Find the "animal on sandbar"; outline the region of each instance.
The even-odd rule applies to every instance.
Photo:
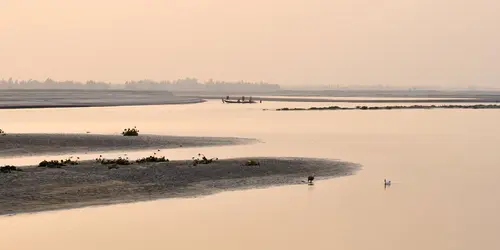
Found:
[[[308,178],[308,183],[312,183],[315,177],[313,175],[309,175]]]

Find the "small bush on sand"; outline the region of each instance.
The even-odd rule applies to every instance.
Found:
[[[169,162],[169,159],[165,158],[165,156],[159,157],[156,156],[156,154],[155,152],[152,156],[141,158],[135,161],[138,163],[155,162]]]
[[[100,157],[96,159],[96,162],[105,165],[115,164],[118,165],[130,165],[133,163],[129,161],[128,158],[125,158],[119,157],[116,159],[107,159]]]
[[[205,157],[206,156],[202,154],[198,154],[198,158],[192,157],[193,161],[193,166],[195,166],[199,164],[209,164],[214,162],[218,160],[218,158],[213,158],[209,159]],[[200,156],[201,158],[201,159],[199,158]]]
[[[245,166],[260,166],[260,162],[253,160],[248,160],[245,164]]]
[[[61,162],[56,160],[53,160],[49,161],[45,160],[41,162],[40,162],[38,166],[38,167],[55,168],[60,168],[65,165]]]
[[[0,129],[0,134],[1,136],[5,136],[6,134],[4,130]]]
[[[70,158],[59,160],[60,161],[54,160],[49,161],[45,160],[39,163],[38,167],[57,168],[68,165],[78,165],[79,163],[78,161],[79,157],[76,158],[76,160],[73,160],[73,157],[68,157]]]
[[[52,160],[50,161],[44,160],[38,164],[38,167],[49,168],[59,168],[68,165],[77,165],[79,164],[78,159],[79,161],[80,157],[76,157],[76,160],[73,160],[73,156],[72,156],[67,159],[59,160]]]
[[[65,165],[77,165],[79,164],[78,159],[79,161],[79,157],[76,157],[76,161],[75,159],[74,161],[72,156],[67,159],[61,160],[61,164],[62,163]]]
[[[122,133],[123,136],[137,136],[139,135],[139,131],[135,126],[132,128],[128,128],[124,129],[124,131]]]
[[[0,167],[0,173],[10,173],[16,171],[22,171],[22,169],[14,166],[8,165],[7,165],[3,167]]]

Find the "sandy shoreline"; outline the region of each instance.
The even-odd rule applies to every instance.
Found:
[[[41,108],[66,108],[89,107],[102,107],[125,106],[155,105],[176,104],[187,104],[204,102],[204,100],[197,98],[191,98],[175,96],[171,92],[165,91],[137,91],[115,90],[4,90],[0,92],[0,109],[18,109]]]
[[[132,150],[153,149],[166,148],[193,147],[221,146],[228,145],[238,145],[259,142],[254,139],[226,137],[199,137],[177,136],[145,135],[133,136],[111,135],[85,134],[8,134],[4,136],[0,136],[0,157],[19,156],[30,156],[39,155],[96,152],[105,152],[121,150]]]
[[[357,99],[346,99],[331,97],[310,97],[304,98],[304,96],[299,97],[289,96],[285,96],[279,97],[255,94],[257,95],[252,95],[253,100],[261,100],[264,102],[309,102],[344,103],[496,103],[500,102],[500,97],[479,97],[463,98],[453,97],[439,99],[435,99],[423,97],[412,99],[405,99],[405,97],[400,97],[400,99],[383,99],[385,97],[380,97],[381,99],[371,99],[370,96],[362,96]],[[212,99],[220,100],[227,95],[186,95],[183,97],[190,98]],[[233,94],[232,99],[242,96],[234,96]]]
[[[500,109],[500,105],[492,104],[487,105],[483,104],[478,104],[474,105],[422,105],[400,106],[402,105],[396,106],[367,106],[345,107],[335,106],[321,107],[299,108],[280,108],[274,110],[276,111],[313,111],[332,110],[336,111],[341,110],[413,110],[436,109]],[[263,109],[264,111],[268,111],[270,109]]]
[[[137,163],[110,170],[107,165],[102,165],[93,161],[82,162],[78,165],[72,165],[54,169],[35,167],[24,167],[22,171],[15,171],[11,173],[0,173],[0,215],[18,213],[65,209],[98,205],[112,204],[178,197],[189,197],[212,194],[220,191],[264,187],[289,184],[301,184],[306,179],[308,175],[314,173],[317,179],[327,178],[351,175],[359,168],[358,164],[323,159],[301,158],[256,158],[223,159],[211,164],[192,166],[191,161],[175,161],[159,163]],[[260,161],[260,166],[245,166],[244,163],[250,159]]]

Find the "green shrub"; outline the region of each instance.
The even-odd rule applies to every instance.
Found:
[[[79,164],[78,159],[79,161],[79,157],[75,158],[78,160],[73,160],[72,161],[73,157],[69,157],[68,159],[61,160],[61,164],[62,163],[65,165],[77,165]]]
[[[74,161],[72,156],[68,158],[60,160],[53,160],[49,161],[45,160],[39,163],[38,167],[57,168],[68,165],[77,165],[79,164],[78,160],[79,158],[78,156]]]
[[[96,162],[100,163],[104,165],[114,164],[119,165],[130,165],[133,163],[129,161],[128,158],[125,158],[119,157],[116,159],[106,159],[101,157],[96,159]]]
[[[210,164],[218,160],[218,158],[213,158],[209,159],[205,157],[206,156],[202,154],[198,154],[198,158],[192,157],[193,161],[193,166],[195,166],[199,164]],[[199,158],[200,156],[201,158],[201,159]]]
[[[7,165],[3,167],[0,167],[0,173],[10,173],[14,171],[22,171],[22,169],[14,166],[8,165]]]
[[[155,162],[169,162],[169,159],[165,158],[165,156],[159,157],[156,156],[156,153],[155,153],[151,156],[150,156],[138,159],[138,160],[135,161],[138,163]]]
[[[53,160],[49,161],[45,160],[41,162],[40,162],[38,166],[38,167],[55,168],[62,168],[60,167],[65,166],[61,161]]]
[[[122,133],[123,136],[137,136],[139,135],[139,131],[135,126],[132,128],[128,128],[124,129],[124,131]]]

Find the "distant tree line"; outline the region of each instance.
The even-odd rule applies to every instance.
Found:
[[[44,81],[32,80],[14,80],[10,77],[8,80],[2,79],[0,81],[0,89],[109,89],[114,87],[110,83],[91,81],[84,83],[73,81],[56,81],[49,78]]]
[[[14,80],[10,77],[8,80],[2,79],[0,81],[0,89],[98,89],[104,90],[109,89],[142,90],[156,90],[179,91],[250,91],[263,92],[280,90],[280,86],[276,84],[272,84],[261,82],[246,82],[242,81],[234,82],[219,81],[209,80],[203,83],[199,82],[199,80],[195,78],[188,78],[171,81],[162,81],[158,82],[151,80],[128,81],[123,84],[115,84],[99,81],[88,81],[84,83],[75,81],[56,81],[49,78],[44,81],[32,80]]]

